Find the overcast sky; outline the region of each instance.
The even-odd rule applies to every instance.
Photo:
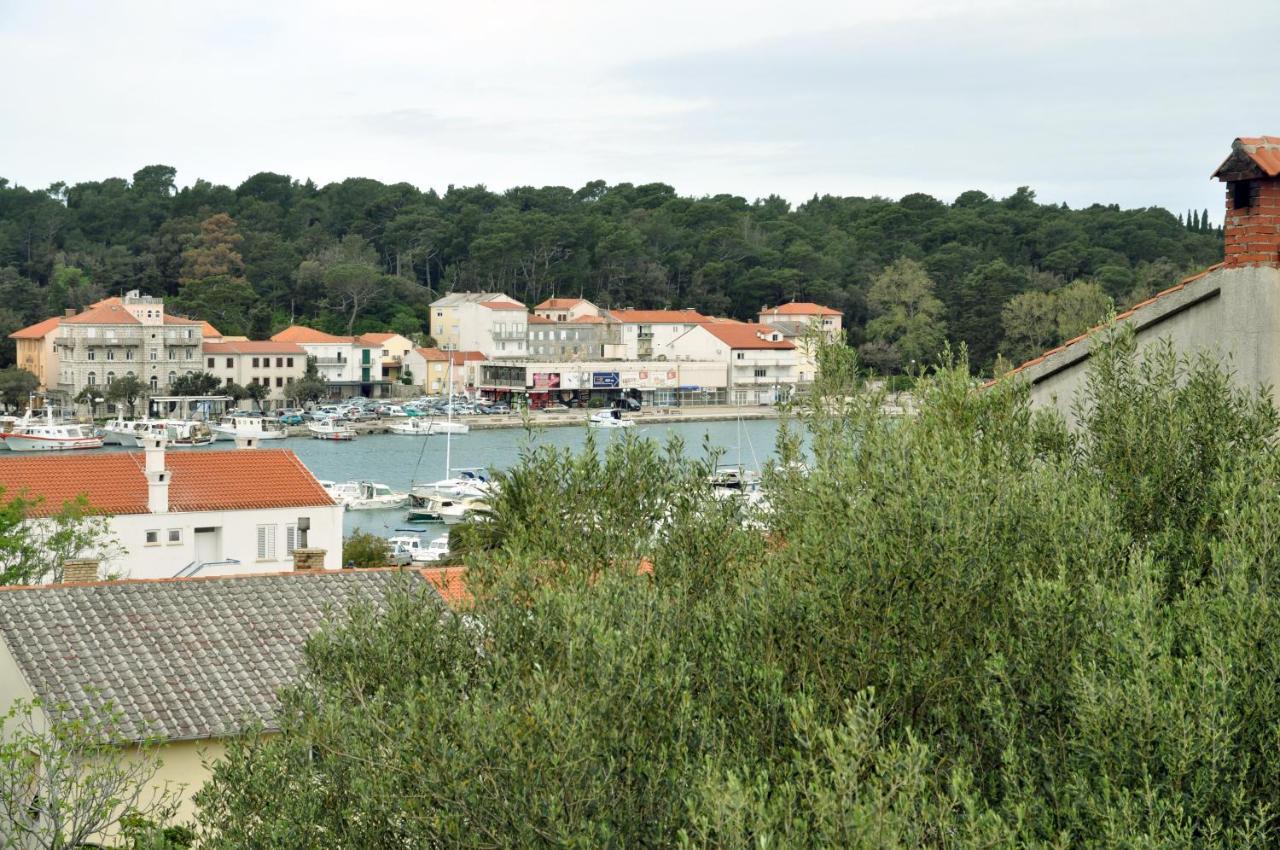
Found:
[[[970,187],[1001,195],[1030,184],[1042,200],[1219,210],[1221,191],[1207,179],[1235,136],[1280,132],[1280,65],[1268,57],[1280,19],[1280,3],[1252,3],[1234,9],[1208,2],[913,0],[823,2],[758,0],[549,0],[222,2],[0,2],[0,176],[29,187],[123,176],[146,164],[172,164],[182,185],[201,178],[234,186],[256,171],[276,171],[323,183],[356,175],[444,190],[449,185],[580,185],[590,180],[671,183],[682,194],[782,195],[798,202],[818,193],[899,196],[916,190],[948,199]]]

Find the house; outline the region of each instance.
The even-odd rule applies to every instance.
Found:
[[[15,340],[17,366],[35,375],[39,381],[38,389],[42,392],[49,391],[51,382],[56,387],[60,371],[58,367],[55,344],[61,317],[53,317],[9,334],[9,338]],[[75,310],[69,310],[67,315],[74,315]]]
[[[759,323],[768,325],[781,333],[783,338],[795,344],[797,355],[797,381],[801,383],[811,382],[817,374],[817,341],[839,342],[843,340],[842,313],[838,310],[811,302],[792,302],[774,307],[764,307],[759,314]]]
[[[178,820],[189,820],[194,813],[191,798],[211,775],[206,765],[224,754],[226,741],[252,723],[269,732],[277,728],[278,690],[299,678],[306,638],[359,603],[384,610],[390,594],[407,590],[444,609],[436,583],[462,601],[466,588],[447,575],[431,580],[437,571],[370,570],[300,571],[247,576],[103,582],[0,588],[0,712],[19,700],[40,699],[45,705],[62,705],[83,716],[109,699],[119,716],[121,736],[127,741],[157,744],[163,765],[154,781],[158,787],[183,785]],[[123,758],[136,758],[140,751],[136,745],[125,745]]]
[[[528,312],[522,303],[501,293],[483,293],[459,292],[446,295],[431,304],[431,335],[441,349],[479,351],[489,358],[519,358],[527,355]]]
[[[307,351],[295,343],[266,341],[224,342],[206,342],[202,346],[205,371],[215,376],[224,384],[234,383],[244,386],[251,384],[263,384],[270,388],[270,393],[262,403],[267,409],[285,406],[287,388],[306,374]]]
[[[475,351],[444,351],[437,348],[427,348],[417,347],[405,356],[403,362],[413,376],[415,385],[421,387],[430,395],[463,394],[476,386],[477,375],[475,365],[488,360],[482,353]],[[450,385],[450,374],[452,378],[451,390],[447,389]],[[450,359],[454,363],[450,371]]]
[[[652,358],[673,341],[697,325],[708,322],[709,318],[692,309],[676,310],[649,310],[618,309],[608,311],[608,315],[615,323],[610,342],[617,347],[617,358],[629,360],[643,360]]]
[[[398,383],[402,375],[404,357],[416,347],[413,341],[397,333],[381,332],[360,334],[355,340],[360,344],[374,347],[376,359],[381,370],[381,379],[389,383]]]
[[[160,441],[155,441],[142,452],[117,452],[83,455],[0,456],[0,482],[4,482],[4,498],[22,497],[41,500],[34,519],[54,513],[65,503],[84,495],[91,510],[105,517],[113,545],[102,566],[111,572],[127,572],[130,578],[169,578],[183,573],[217,575],[281,569],[291,563],[295,548],[320,547],[328,552],[323,567],[334,570],[340,566],[344,511],[290,450],[166,451]]]
[[[595,315],[581,315],[563,320],[555,320],[535,313],[528,318],[528,353],[530,358],[541,360],[592,360],[621,358],[625,352],[618,342],[620,330],[618,322],[611,317]]]
[[[658,350],[659,357],[669,360],[713,360],[724,364],[729,404],[772,404],[787,397],[798,381],[796,345],[771,326],[724,319],[714,319],[691,327]]]
[[[1224,231],[1225,259],[1115,317],[1134,329],[1140,349],[1157,340],[1168,339],[1180,354],[1209,353],[1229,365],[1235,381],[1245,388],[1280,386],[1280,137],[1265,136],[1236,138],[1228,157],[1211,176],[1226,184]],[[1071,406],[1085,380],[1091,347],[1097,339],[1096,328],[1021,365],[1012,372],[1014,379],[1029,382],[1033,404],[1058,410],[1069,422],[1075,421]]]
[[[333,335],[301,325],[293,325],[271,337],[271,341],[294,343],[303,348],[321,376],[328,382],[335,398],[362,395],[368,397],[386,397],[389,393],[389,382],[383,376],[381,358],[381,345],[355,337]]]
[[[554,322],[572,322],[585,317],[599,317],[603,315],[603,311],[591,302],[581,298],[550,298],[535,306],[532,315]]]

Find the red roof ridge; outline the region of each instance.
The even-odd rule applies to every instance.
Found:
[[[1209,266],[1197,273],[1185,278],[1174,285],[1116,315],[1112,321],[1118,321],[1129,318],[1139,310],[1162,298],[1180,291],[1187,285],[1203,278],[1212,272],[1226,266],[1224,261]],[[1107,326],[1111,320],[1094,326],[1083,333],[1052,348],[1010,370],[997,378],[987,382],[984,386],[989,386],[1004,376],[1015,374],[1033,366],[1089,337],[1097,331]]]

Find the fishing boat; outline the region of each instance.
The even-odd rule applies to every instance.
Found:
[[[331,418],[308,423],[307,428],[312,437],[316,439],[335,441],[349,441],[355,439],[356,431],[351,426],[340,420]]]
[[[234,440],[238,437],[247,438],[254,438],[258,440],[281,439],[287,437],[287,431],[283,425],[267,418],[261,413],[240,411],[224,415],[212,429],[217,440]]]
[[[622,418],[622,410],[614,409],[609,410],[601,410],[591,415],[588,421],[590,427],[606,429],[625,428],[635,427],[636,421]]]
[[[0,433],[0,440],[7,449],[21,452],[70,450],[99,448],[103,446],[103,441],[92,425],[59,422],[54,419],[52,408],[47,408],[43,421],[35,417],[31,408],[13,430]]]
[[[349,510],[367,510],[390,509],[403,507],[409,499],[409,493],[393,491],[388,485],[365,481],[350,481],[339,484],[335,484],[327,488],[337,501],[341,503]]]
[[[182,447],[205,446],[211,444],[216,438],[207,424],[201,421],[166,419],[125,420],[118,418],[103,427],[104,443],[113,443],[128,447],[143,446],[145,436],[159,436],[165,438],[167,446],[175,448]]]

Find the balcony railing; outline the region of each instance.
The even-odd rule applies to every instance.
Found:
[[[491,335],[494,340],[502,341],[517,340],[524,341],[527,336],[527,331],[524,327],[517,330],[496,330],[492,331]]]
[[[350,361],[344,357],[322,356],[318,356],[313,359],[318,366],[330,366],[345,365]]]

